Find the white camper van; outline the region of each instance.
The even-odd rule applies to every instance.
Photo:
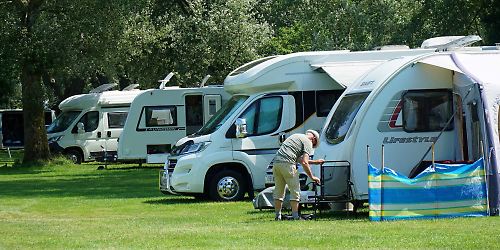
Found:
[[[221,86],[209,85],[209,86],[197,88],[190,88],[168,87],[161,89],[154,89],[145,91],[136,97],[132,103],[130,109],[123,131],[118,144],[118,160],[136,160],[145,161],[149,163],[165,163],[172,146],[181,138],[194,133],[200,129],[220,108],[231,96]]]
[[[407,50],[356,52],[343,51],[323,52],[306,52],[262,58],[244,65],[230,73],[225,80],[224,88],[234,96],[194,135],[180,139],[165,166],[165,171],[160,173],[160,191],[165,192],[197,195],[206,195],[215,200],[237,200],[243,198],[246,192],[253,196],[253,190],[263,189],[266,169],[279,147],[281,141],[287,136],[294,133],[303,133],[308,129],[320,129],[328,112],[345,88],[368,71],[387,60],[404,55],[420,54],[427,50]]]
[[[22,109],[4,109],[0,111],[0,148],[22,148],[24,145],[24,115]],[[45,122],[45,126],[49,126],[55,118],[55,112],[52,110],[45,110],[44,113]]]
[[[52,153],[61,153],[68,156],[76,163],[98,159],[102,159],[106,156],[108,160],[116,158],[117,144],[117,140],[121,133],[129,110],[130,104],[136,96],[144,91],[133,89],[118,91],[105,91],[117,85],[115,84],[107,84],[93,90],[88,94],[75,95],[62,101],[59,106],[62,112],[51,125],[47,128],[49,147]]]
[[[346,90],[328,116],[321,133],[320,146],[316,149],[315,156],[330,161],[346,161],[350,166],[350,172],[342,168],[332,168],[328,170],[324,190],[332,197],[347,197],[349,190],[347,183],[351,183],[352,199],[356,201],[368,200],[367,161],[378,168],[387,167],[410,177],[414,176],[430,164],[434,156],[435,161],[458,162],[466,162],[475,161],[484,155],[486,162],[490,207],[498,213],[498,160],[499,140],[498,123],[500,92],[500,47],[489,47],[441,48],[449,51],[432,53],[395,59],[380,65],[358,80],[356,84]],[[319,175],[319,169],[314,167],[315,174]],[[434,143],[434,155],[430,150]],[[382,156],[382,144],[386,153]]]

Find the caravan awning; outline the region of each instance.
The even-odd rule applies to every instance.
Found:
[[[369,71],[379,65],[386,61],[384,60],[377,60],[375,61],[362,61],[340,62],[336,62],[320,64],[312,65],[313,69],[322,71],[326,73],[336,82],[344,88],[353,85],[354,81]]]
[[[462,71],[458,68],[453,60],[450,56],[451,55],[445,54],[447,55],[442,55],[427,57],[418,62],[423,63],[443,68],[462,73]]]
[[[499,66],[500,58],[500,54],[498,53],[484,54],[486,53],[478,54],[461,54],[457,53],[453,55],[453,58],[456,63],[464,72],[466,74],[477,82],[484,84],[482,85],[493,84],[500,84],[500,70]]]

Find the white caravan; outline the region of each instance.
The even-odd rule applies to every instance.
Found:
[[[350,172],[343,168],[325,168],[324,193],[331,197],[342,197],[351,196],[357,205],[368,199],[367,160],[378,168],[385,166],[410,177],[414,176],[431,164],[432,160],[443,162],[470,162],[485,156],[488,181],[489,199],[492,212],[498,214],[498,158],[499,146],[498,129],[500,90],[500,46],[495,47],[468,47],[457,49],[447,48],[448,52],[440,52],[394,59],[377,67],[361,78],[341,96],[328,116],[321,133],[320,144],[314,155],[329,161],[345,161],[350,163]],[[320,174],[319,167],[313,169],[316,175]],[[350,181],[352,196],[348,194]],[[308,191],[310,199],[314,192]],[[434,155],[430,147],[434,144]]]
[[[172,147],[178,140],[199,130],[220,108],[230,97],[223,87],[214,85],[197,88],[190,88],[168,87],[161,89],[155,89],[147,90],[138,95],[131,104],[129,113],[118,144],[118,160],[134,160],[145,161],[149,163],[165,163]]]
[[[117,140],[121,133],[129,110],[130,104],[136,96],[143,92],[143,91],[132,88],[127,88],[122,91],[105,91],[117,85],[115,84],[105,84],[93,90],[88,94],[84,94],[72,96],[62,101],[59,106],[62,112],[51,125],[47,128],[49,147],[52,153],[61,153],[68,156],[76,163],[98,159],[99,160],[112,160],[116,158],[117,144]]]
[[[265,171],[284,138],[292,133],[303,133],[308,129],[320,129],[327,114],[344,89],[356,79],[374,67],[387,60],[404,55],[413,55],[427,52],[430,50],[405,50],[357,52],[342,51],[320,52],[306,52],[262,58],[246,64],[231,72],[225,80],[224,88],[234,96],[195,134],[178,141],[165,167],[165,171],[160,173],[160,188],[161,192],[179,193],[197,196],[207,196],[215,200],[235,200],[242,199],[247,191],[253,197],[253,190],[259,190],[264,188]]]
[[[22,148],[24,145],[24,115],[22,109],[5,109],[0,111],[0,148]],[[45,126],[48,126],[55,118],[55,112],[52,110],[45,110],[44,113],[45,122]]]

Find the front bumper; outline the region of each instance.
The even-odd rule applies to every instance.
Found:
[[[167,192],[171,194],[178,195],[170,184],[171,173],[167,170],[162,170],[160,171],[159,172],[159,188],[161,192],[165,193]]]
[[[184,155],[178,159],[174,158],[170,158],[166,163],[164,169],[160,175],[160,191],[175,194],[195,194],[204,192],[204,181],[205,173],[203,170],[205,163],[199,160],[200,158],[195,154],[191,154],[189,155]]]

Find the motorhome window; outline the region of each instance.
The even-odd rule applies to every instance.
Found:
[[[325,133],[327,141],[332,144],[337,144],[343,141],[357,113],[365,100],[369,94],[369,91],[364,93],[360,93],[348,95],[344,96],[335,110],[331,118]]]
[[[197,131],[202,127],[203,123],[203,96],[201,95],[189,95],[185,97],[186,117],[186,134],[190,135]]]
[[[269,97],[267,98],[263,98],[255,102],[249,107],[245,111],[240,118],[246,119],[247,129],[247,136],[253,136],[265,134],[270,133],[278,129],[281,120],[282,106],[283,101],[281,97]]]
[[[230,116],[248,99],[248,96],[238,95],[234,96],[215,113],[206,123],[196,134],[199,135],[204,135],[212,133],[216,131],[219,127],[223,125]]]
[[[109,113],[108,114],[108,127],[111,128],[123,128],[127,117],[128,112],[111,112]]]
[[[99,124],[99,112],[97,111],[92,111],[88,112],[78,121],[84,124],[85,133],[86,132],[91,132],[97,129]]]
[[[448,90],[412,90],[404,93],[402,98],[403,100],[403,129],[407,132],[422,132],[441,131],[446,125],[453,114],[452,100],[452,93]],[[450,123],[446,130],[450,130],[453,129],[453,122]]]
[[[60,114],[52,123],[47,129],[48,134],[49,133],[56,133],[64,131],[71,125],[81,112],[82,111],[65,111]]]
[[[217,108],[216,104],[216,100],[210,99],[208,104],[209,105],[208,109],[208,111],[209,109],[208,114],[211,116],[215,114],[217,110],[216,108]]]
[[[177,126],[177,117],[176,106],[146,106],[145,109],[146,123],[146,127],[151,127],[172,126]]]
[[[342,93],[342,91],[336,90],[330,90],[326,91],[317,91],[316,94],[316,113],[318,117],[326,117],[335,103]]]

